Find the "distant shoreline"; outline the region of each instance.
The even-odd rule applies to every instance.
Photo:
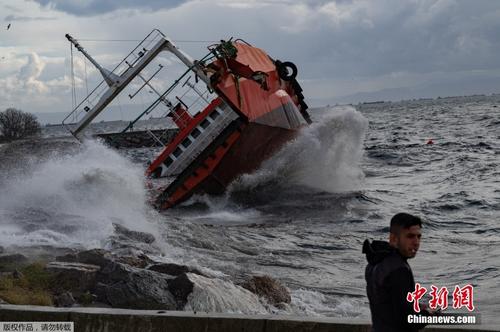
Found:
[[[345,105],[370,105],[375,104],[398,103],[426,101],[443,101],[455,99],[486,98],[492,98],[496,97],[500,98],[500,93],[494,93],[490,94],[476,94],[460,96],[449,96],[432,98],[426,97],[396,100],[386,100],[380,99],[349,102],[340,102],[326,103],[322,105],[314,105],[310,108],[318,108]],[[43,113],[31,112],[36,115],[41,124],[46,127],[55,126],[59,126],[67,113],[63,112],[51,112]],[[122,113],[118,112],[114,109],[102,112],[105,118],[99,121],[93,123],[101,123],[120,122],[127,123],[135,118],[135,114],[130,114],[125,118],[122,117]],[[157,118],[153,118],[152,120],[159,119]],[[148,121],[147,119],[143,121]]]

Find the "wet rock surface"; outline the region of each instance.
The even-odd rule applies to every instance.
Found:
[[[187,296],[186,303],[183,309],[188,310],[210,312],[242,312],[250,314],[264,314],[268,313],[265,304],[261,302],[258,296],[228,280],[224,280],[216,278],[210,278],[190,273],[185,275],[192,284],[192,292]]]
[[[168,290],[168,280],[173,278],[158,272],[142,269],[151,261],[145,254],[138,252],[134,255],[128,251],[126,256],[117,256],[109,251],[101,249],[94,249],[57,257],[57,262],[48,263],[49,268],[59,272],[59,278],[77,279],[71,275],[81,269],[83,279],[76,284],[85,285],[84,289],[77,289],[81,292],[86,290],[95,295],[97,301],[119,308],[144,309],[163,309],[170,310],[176,306],[173,297]]]
[[[18,264],[23,263],[28,261],[28,258],[25,256],[21,254],[2,254],[4,255],[0,255],[0,266],[3,266],[13,264]]]
[[[192,273],[200,275],[204,275],[200,271],[194,268],[189,267],[185,265],[180,265],[172,263],[161,263],[157,264],[154,264],[148,267],[148,270],[150,270],[169,275],[174,276],[178,276],[185,273]]]
[[[127,228],[121,225],[114,223],[113,225],[115,229],[115,233],[118,238],[119,239],[126,240],[124,239],[129,240],[146,243],[149,244],[154,242],[155,241],[155,237],[151,234],[144,232],[134,231]]]
[[[54,302],[56,306],[61,307],[69,307],[73,306],[76,302],[71,292],[63,292],[63,293],[57,296],[55,296]]]
[[[269,304],[276,305],[280,303],[291,303],[291,296],[289,290],[278,281],[269,276],[253,276],[248,280],[241,284],[242,287],[261,297],[265,298]]]
[[[171,281],[168,286],[169,290],[174,297],[176,302],[176,310],[182,310],[186,304],[188,296],[192,293],[194,287],[194,283],[190,279],[186,273],[183,273],[176,278]]]
[[[55,261],[47,264],[45,268],[47,271],[53,275],[54,290],[65,291],[70,291],[76,294],[77,296],[86,291],[95,287],[97,273],[100,269],[100,267],[96,265],[73,262],[63,262]]]
[[[95,135],[102,139],[109,145],[115,148],[127,148],[148,147],[153,146],[157,143],[148,131],[132,131],[134,132],[117,133],[101,134]],[[177,129],[170,129],[166,130],[162,129],[163,130],[150,130],[155,136],[163,138],[164,143],[169,143],[178,131]]]
[[[98,274],[98,284],[96,288],[96,294],[99,300],[114,307],[137,309],[160,309],[173,310],[176,306],[174,298],[168,289],[168,277],[160,273],[143,269],[136,268],[120,263],[112,262],[101,269]]]
[[[111,252],[103,249],[90,249],[92,250],[87,250],[79,252],[56,257],[56,261],[67,262],[75,262],[99,266],[101,268],[114,260],[113,259]]]
[[[0,273],[0,278],[6,278],[24,283],[29,279],[38,278],[32,271],[38,271],[47,299],[45,305],[53,305],[62,307],[85,306],[156,310],[187,310],[213,312],[225,312],[268,313],[269,304],[278,307],[290,302],[290,295],[287,289],[277,281],[268,276],[251,278],[239,285],[228,276],[210,276],[191,266],[169,262],[157,261],[162,258],[153,250],[154,236],[147,233],[132,231],[122,226],[115,225],[114,239],[118,239],[120,246],[113,246],[111,241],[108,249],[99,249],[81,250],[65,248],[31,248],[28,251],[33,257],[14,252],[8,247],[8,253],[0,254],[0,265],[4,264],[10,268]],[[13,262],[17,263],[22,262],[29,269],[11,267]],[[141,250],[141,244],[150,246],[148,251]],[[126,246],[127,242],[134,242],[134,246]],[[38,268],[30,268],[30,264],[37,264]]]

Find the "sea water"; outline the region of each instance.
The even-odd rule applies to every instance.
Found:
[[[214,283],[234,283],[254,274],[267,274],[278,279],[291,289],[292,303],[284,308],[266,309],[285,314],[343,317],[370,319],[364,279],[365,258],[360,251],[364,239],[387,239],[389,219],[397,212],[407,212],[419,215],[424,220],[422,244],[416,258],[409,261],[417,281],[426,286],[434,285],[452,290],[455,285],[473,284],[476,310],[483,323],[500,324],[495,314],[500,297],[500,166],[500,96],[496,95],[322,107],[310,111],[315,122],[254,173],[245,175],[235,181],[222,196],[196,195],[176,208],[159,213],[151,208],[143,174],[145,163],[152,154],[144,149],[114,150],[94,140],[81,145],[69,137],[55,137],[53,126],[47,129],[43,140],[18,142],[0,146],[0,245],[4,247],[44,245],[81,248],[109,247],[114,223],[154,234],[158,240],[153,251],[158,259],[196,266],[214,278]],[[220,311],[257,313],[256,304],[229,292],[213,296],[232,297]],[[190,299],[189,307],[208,308],[207,291],[197,298]]]

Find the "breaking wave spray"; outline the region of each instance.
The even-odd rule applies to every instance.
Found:
[[[368,120],[351,106],[337,106],[317,109],[310,112],[314,117],[311,125],[303,129],[296,139],[290,142],[271,158],[263,163],[259,169],[251,174],[245,174],[232,183],[223,197],[217,197],[205,195],[195,196],[188,201],[184,205],[199,203],[208,206],[208,210],[200,213],[190,214],[188,218],[211,223],[246,223],[250,220],[258,221],[260,214],[251,203],[254,198],[258,199],[262,197],[274,198],[287,192],[292,192],[299,187],[309,188],[313,191],[322,192],[339,193],[356,191],[362,188],[364,181],[364,174],[360,166],[361,160],[364,152],[363,145],[366,130],[368,126]],[[244,196],[246,202],[244,207],[234,198]]]
[[[74,153],[51,158],[41,162],[23,175],[18,174],[4,183],[0,191],[0,242],[4,245],[17,245],[24,246],[37,245],[99,247],[105,239],[113,233],[113,222],[136,230],[151,231],[151,226],[146,220],[147,203],[142,169],[111,149],[96,141],[87,141]]]
[[[243,176],[240,181],[241,185],[253,185],[266,180],[278,181],[306,186],[329,192],[341,192],[358,190],[364,181],[364,174],[359,165],[363,152],[363,142],[368,123],[364,116],[349,105],[342,107],[328,107],[315,110],[313,124],[303,129],[300,135],[272,158],[264,163],[263,167],[253,174]]]

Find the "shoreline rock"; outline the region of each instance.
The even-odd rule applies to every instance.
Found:
[[[281,303],[291,304],[291,296],[289,290],[278,281],[269,276],[265,275],[263,276],[253,276],[248,280],[241,284],[242,287],[261,297],[265,298],[268,302],[270,304],[275,306]]]
[[[0,274],[0,279],[7,278],[13,281],[16,273],[21,284],[34,279],[33,271],[44,271],[39,272],[50,298],[47,303],[52,303],[57,306],[68,307],[76,305],[99,307],[154,310],[186,310],[224,312],[269,313],[269,304],[279,308],[291,302],[290,291],[278,281],[269,276],[254,276],[239,284],[232,280],[208,277],[195,268],[180,264],[160,262],[155,261],[143,252],[135,248],[126,248],[113,251],[102,249],[94,249],[79,251],[69,251],[47,263],[37,263],[37,268],[15,270]],[[29,261],[28,258],[20,254],[9,254],[5,261],[17,260]]]
[[[125,238],[125,239],[130,241],[130,240],[144,243],[149,244],[154,243],[155,239],[154,235],[144,232],[134,231],[127,228],[126,227],[116,223],[113,223],[116,235],[119,238]]]
[[[4,254],[0,255],[0,267],[1,267],[14,264],[20,264],[24,263],[28,261],[27,257],[21,254]]]
[[[192,273],[204,276],[205,275],[198,270],[194,268],[191,268],[185,265],[180,265],[172,263],[157,263],[147,267],[148,270],[150,270],[169,275],[174,276],[178,276],[182,274],[188,273]]]

